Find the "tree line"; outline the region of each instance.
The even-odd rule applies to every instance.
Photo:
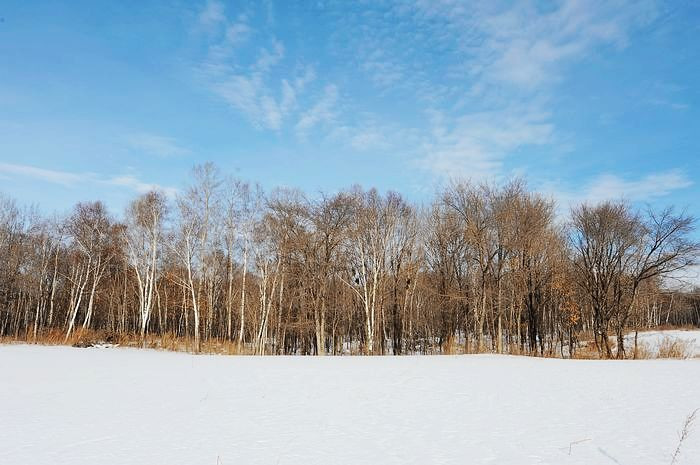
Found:
[[[120,218],[115,218],[101,201],[78,203],[66,217],[48,217],[0,195],[0,337],[36,341],[57,333],[66,344],[89,331],[139,339],[145,345],[148,338],[171,337],[188,342],[194,352],[211,342],[234,343],[242,352],[260,354],[380,354],[486,352],[573,356],[588,338],[600,356],[624,358],[630,354],[624,340],[628,331],[665,325],[700,325],[700,300],[693,291],[675,290],[669,284],[697,261],[700,245],[693,237],[695,218],[673,209],[638,209],[621,200],[579,205],[564,220],[555,213],[555,203],[518,180],[499,185],[454,181],[425,206],[413,205],[397,193],[355,188],[310,197],[295,189],[278,189],[265,194],[259,186],[222,175],[213,163],[194,167],[190,184],[173,199],[156,190],[134,198]]]

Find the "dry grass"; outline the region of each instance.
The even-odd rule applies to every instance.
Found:
[[[600,356],[595,344],[593,341],[581,341],[581,342],[574,352],[572,359],[592,360],[600,359]]]
[[[137,334],[120,334],[103,331],[85,330],[79,329],[66,340],[64,332],[59,330],[49,330],[41,332],[35,341],[31,333],[16,336],[0,338],[0,344],[25,343],[47,345],[66,345],[82,347],[105,343],[125,347],[141,348],[143,344]],[[639,342],[635,354],[633,345],[627,346],[627,359],[652,359],[656,358],[677,359],[685,359],[693,357],[693,344],[680,339],[666,336],[662,340],[657,352],[645,342]],[[170,333],[159,335],[147,335],[146,347],[150,349],[196,353],[193,339]],[[200,353],[207,354],[240,355],[253,355],[254,351],[250,345],[239,346],[236,341],[211,339],[201,343]],[[581,338],[572,358],[586,360],[596,360],[601,358],[593,341]],[[512,355],[533,356],[548,358],[562,358],[559,351],[542,355],[532,353],[525,347],[522,351],[518,343],[505,347],[505,353]],[[455,339],[449,339],[444,342],[442,354],[455,355],[466,354],[465,347]],[[469,354],[494,353],[487,343],[480,351],[476,342],[469,345]],[[350,350],[350,355],[363,355],[362,347],[358,346]],[[437,344],[428,349],[428,354],[440,354]]]
[[[664,336],[659,345],[657,351],[646,342],[639,342],[636,349],[636,353],[632,352],[631,358],[638,359],[686,359],[691,357],[693,353],[693,344],[687,341],[673,337]]]
[[[671,465],[675,465],[678,461],[681,454],[681,450],[684,442],[686,441],[690,434],[693,423],[696,419],[696,415],[699,409],[697,409],[688,415],[685,421],[682,429],[679,434],[679,441],[671,460]]]
[[[658,351],[658,358],[685,359],[690,358],[693,352],[691,344],[687,341],[682,340],[665,336],[660,343]]]
[[[626,360],[634,359],[638,360],[653,359],[683,359],[692,358],[694,353],[694,345],[692,342],[669,336],[664,336],[660,342],[658,348],[651,345],[646,341],[639,340],[635,352],[634,341],[627,341],[625,345],[626,351]],[[590,339],[582,338],[573,357],[575,359],[601,359],[591,335]],[[654,331],[669,330],[697,330],[697,328],[691,327],[662,327],[653,329]],[[614,360],[617,349],[616,339],[611,336],[610,341]],[[640,337],[642,333],[640,330]]]
[[[443,353],[447,355],[454,355],[458,353],[458,349],[454,339],[453,337],[448,337],[444,344],[443,345]]]
[[[88,345],[98,341],[119,344],[122,338],[117,335],[102,331],[86,330],[78,329],[66,339],[64,331],[53,329],[40,332],[35,339],[31,333],[0,338],[0,343],[4,343],[8,344],[15,343],[23,343],[45,345],[66,345],[75,346]]]
[[[196,352],[194,341],[192,338],[185,338],[177,336],[171,333],[165,333],[164,335],[154,336],[156,335],[148,336],[146,342],[146,347],[152,349],[182,352]],[[200,353],[205,354],[234,355],[254,355],[253,349],[245,345],[241,346],[235,341],[211,339],[206,341],[201,341]],[[141,347],[141,340],[137,338],[127,341],[125,345],[135,347]]]
[[[637,360],[646,359],[650,359],[655,358],[655,353],[651,350],[647,344],[643,342],[637,343],[636,352],[633,346],[632,354],[632,358]]]
[[[119,334],[106,331],[84,330],[78,330],[66,339],[65,332],[57,330],[51,330],[40,333],[35,340],[32,334],[24,334],[13,337],[7,337],[0,338],[0,344],[7,344],[20,343],[46,345],[52,346],[63,345],[77,347],[88,347],[103,344],[125,347],[141,348],[143,345],[139,335]],[[162,335],[147,335],[145,347],[151,349],[182,352],[195,352],[194,341],[190,338],[183,338],[171,333],[166,333]],[[246,346],[240,347],[236,341],[209,340],[202,341],[200,353],[204,354],[253,355],[253,350]]]

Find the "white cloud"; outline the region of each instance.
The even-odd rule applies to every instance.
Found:
[[[191,151],[179,145],[175,139],[158,135],[145,133],[140,133],[127,136],[126,143],[133,149],[146,154],[164,158],[176,156],[188,155]]]
[[[233,21],[221,10],[209,4],[200,15],[206,18],[214,17],[222,26],[220,34],[208,37],[206,57],[195,67],[204,86],[243,116],[256,128],[279,131],[302,118],[308,119],[314,111],[318,112],[319,108],[314,109],[305,94],[310,94],[317,77],[314,66],[288,57],[284,44],[268,31],[274,24],[272,6],[268,4],[262,13],[268,19],[267,26],[254,27],[250,24],[248,15],[241,14]],[[251,49],[266,39],[269,45]],[[258,40],[254,43],[248,39],[253,36]]]
[[[213,0],[209,0],[202,11],[200,12],[199,19],[200,25],[208,29],[217,26],[226,20],[224,5],[219,1]]]
[[[356,124],[336,124],[330,131],[327,138],[333,144],[340,147],[348,147],[360,152],[373,152],[410,155],[404,151],[406,145],[416,146],[420,140],[415,131],[405,129],[401,126],[380,121],[375,115],[364,115]]]
[[[232,20],[214,15],[227,33],[210,48],[229,52],[213,54],[201,65],[208,87],[258,128],[279,131],[291,124],[298,138],[305,139],[312,131],[325,130],[328,138],[341,141],[358,151],[399,147],[401,135],[420,130],[424,134],[410,141],[411,155],[421,167],[438,176],[460,175],[501,177],[513,156],[523,147],[552,145],[561,142],[552,114],[556,83],[565,77],[569,65],[583,61],[602,47],[624,48],[632,32],[655,16],[654,0],[631,1],[625,0],[565,0],[545,5],[533,1],[509,2],[461,2],[450,0],[416,0],[409,2],[391,0],[387,2],[363,4],[359,13],[343,11],[342,22],[335,25],[328,48],[350,66],[349,72],[363,71],[371,83],[385,95],[393,92],[395,98],[414,98],[429,108],[440,108],[442,121],[401,127],[395,115],[376,125],[340,111],[338,87],[317,78],[315,69],[293,60],[283,45],[263,26],[254,31],[245,16]],[[258,39],[265,32],[270,44],[254,53],[230,54],[230,42],[238,46],[254,33]],[[317,6],[320,13],[335,9],[332,5]],[[319,98],[309,99],[325,85]],[[348,108],[344,93],[342,110]],[[329,13],[338,19],[337,10]]]
[[[371,127],[366,127],[358,130],[351,134],[349,140],[349,144],[355,149],[361,151],[366,151],[375,148],[386,148],[388,145],[385,134],[377,128]]]
[[[163,186],[153,183],[146,183],[131,175],[123,175],[121,176],[115,176],[99,182],[109,185],[128,188],[129,189],[139,193],[144,193],[152,191],[160,191],[173,198],[178,192],[177,188]]]
[[[283,122],[289,115],[296,104],[296,92],[286,79],[281,79],[279,91],[275,92],[265,83],[262,74],[257,72],[249,75],[237,74],[227,76],[220,82],[212,86],[212,90],[234,108],[248,118],[255,127],[278,130],[282,127]]]
[[[280,62],[284,56],[285,50],[284,46],[281,41],[274,39],[271,48],[261,48],[257,60],[253,66],[253,70],[263,73],[269,71],[272,67]]]
[[[255,127],[275,130],[279,130],[297,104],[296,93],[302,90],[304,85],[313,79],[313,69],[304,69],[300,75],[293,78],[294,86],[286,79],[273,79],[272,71],[285,57],[285,47],[279,40],[273,39],[270,46],[260,48],[254,61],[247,66],[240,63],[230,64],[229,56],[235,48],[246,40],[253,31],[247,24],[239,22],[228,25],[224,39],[210,46],[207,60],[198,68],[208,88],[237,111],[244,115]]]
[[[585,190],[584,199],[593,203],[605,200],[624,198],[633,201],[643,201],[666,196],[677,190],[683,189],[691,186],[692,182],[685,173],[677,170],[650,174],[635,180],[625,179],[613,174],[603,174],[594,179]]]
[[[296,77],[294,81],[294,88],[299,92],[303,91],[306,86],[313,82],[316,78],[316,74],[315,70],[313,66],[308,65],[304,67],[304,68],[301,74]]]
[[[563,70],[562,65],[585,56],[601,45],[612,45],[619,48],[626,46],[629,33],[634,28],[647,23],[656,16],[655,2],[651,0],[638,1],[566,0],[547,6],[530,1],[514,2],[465,3],[446,1],[419,0],[395,9],[396,14],[431,32],[429,36],[438,46],[448,46],[461,56],[472,78],[495,83],[504,83],[523,88],[534,88],[559,77]]]
[[[152,183],[148,183],[141,181],[136,177],[132,175],[122,175],[107,177],[89,172],[71,172],[46,169],[28,165],[24,165],[0,163],[0,175],[4,174],[25,177],[54,184],[61,185],[68,188],[73,188],[81,185],[92,184],[108,185],[126,188],[133,191],[140,193],[146,192],[152,190],[159,190],[171,196],[177,192],[177,189]]]
[[[307,111],[302,114],[295,127],[297,133],[300,137],[304,137],[309,130],[315,126],[333,121],[336,115],[336,104],[338,100],[338,88],[334,85],[327,85],[324,90],[323,94],[316,104]]]
[[[433,112],[432,134],[426,142],[422,150],[425,154],[419,164],[439,176],[460,176],[474,178],[494,178],[499,176],[505,157],[517,149],[531,145],[543,145],[549,143],[553,135],[553,126],[548,120],[548,115],[529,109],[507,108],[503,110],[468,114],[456,119],[453,124],[447,124],[447,120],[453,121],[440,113]]]
[[[362,68],[368,73],[375,84],[381,88],[387,88],[400,82],[404,77],[406,71],[403,66],[398,63],[390,57],[386,56],[386,53],[381,49],[375,49],[369,55],[362,64]]]
[[[656,14],[654,0],[631,1],[625,0],[566,0],[545,4],[526,0],[518,2],[462,2],[450,0],[414,0],[365,5],[361,14],[343,16],[346,26],[340,25],[334,45],[345,53],[355,53],[356,59],[351,64],[364,72],[381,93],[393,93],[392,98],[416,98],[426,106],[441,109],[443,123],[439,126],[431,125],[432,134],[426,134],[420,165],[438,175],[501,175],[508,159],[521,148],[530,145],[552,145],[560,142],[553,116],[556,84],[564,78],[570,65],[581,62],[603,47],[618,49],[625,47],[632,31],[647,24]]]
[[[248,39],[252,32],[252,28],[243,22],[240,22],[229,25],[226,30],[225,35],[227,43],[234,46],[244,43]]]
[[[485,44],[475,56],[483,77],[490,80],[503,81],[519,86],[530,88],[546,83],[558,77],[562,71],[560,66],[572,60],[580,59],[599,45],[610,44],[621,47],[626,44],[627,30],[646,19],[646,14],[642,14],[638,6],[630,5],[625,8],[608,7],[607,3],[569,0],[562,3],[558,9],[544,14],[528,3],[520,4],[509,10],[495,15],[480,23],[486,38]]]
[[[690,106],[689,104],[680,102],[673,101],[663,98],[650,98],[646,100],[646,103],[650,105],[666,107],[670,108],[674,110],[687,110]]]
[[[83,179],[83,175],[64,171],[50,170],[27,165],[10,164],[6,163],[0,163],[0,173],[11,175],[23,176],[69,187],[73,186]]]
[[[258,128],[279,129],[286,112],[294,102],[294,95],[288,91],[289,84],[281,81],[279,97],[277,97],[270,82],[270,72],[284,57],[284,46],[280,41],[272,38],[270,48],[263,47],[258,50],[254,61],[246,65],[234,53],[255,31],[247,22],[247,17],[241,14],[234,20],[229,20],[221,4],[209,2],[200,15],[200,23],[212,23],[223,26],[223,32],[211,38],[206,58],[197,66],[197,70],[204,81],[205,86],[235,109],[244,115]]]
[[[601,173],[585,181],[580,182],[581,188],[568,188],[564,186],[550,183],[537,186],[537,190],[557,201],[560,214],[564,216],[566,211],[573,206],[583,203],[595,204],[607,200],[627,200],[633,202],[648,202],[671,195],[676,191],[691,187],[693,183],[686,173],[680,170],[669,170],[661,172],[648,174],[638,177],[623,177],[610,173]]]

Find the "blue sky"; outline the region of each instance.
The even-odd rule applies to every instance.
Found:
[[[6,1],[0,5],[0,190],[25,204],[40,203],[44,209],[66,211],[78,200],[104,199],[117,213],[136,194],[158,186],[173,194],[186,183],[192,165],[213,160],[222,171],[264,185],[298,187],[308,192],[333,191],[356,183],[399,191],[413,201],[428,201],[441,183],[458,176],[499,182],[514,176],[524,176],[532,187],[555,197],[563,207],[573,202],[625,197],[632,201],[679,205],[699,215],[697,175],[700,171],[700,3],[689,1],[576,1],[468,2],[431,0],[379,1],[334,1],[74,2]]]

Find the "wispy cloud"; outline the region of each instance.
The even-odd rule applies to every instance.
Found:
[[[335,129],[330,135],[331,138],[342,141],[357,151],[384,150],[390,149],[393,145],[387,134],[386,128],[382,127],[377,127],[369,125],[364,125],[360,127],[342,126]]]
[[[396,62],[396,60],[389,56],[381,49],[374,49],[367,57],[362,64],[362,69],[369,74],[373,82],[381,88],[386,88],[397,84],[404,78],[406,71],[402,65]]]
[[[556,84],[565,78],[570,65],[581,62],[602,48],[620,49],[626,47],[632,31],[647,24],[656,16],[655,2],[565,0],[545,5],[534,1],[506,2],[469,2],[415,0],[410,2],[392,1],[371,5],[352,15],[343,15],[343,22],[352,22],[336,33],[334,45],[346,53],[355,53],[356,59],[351,63],[363,71],[380,92],[394,93],[393,99],[404,95],[419,99],[426,107],[440,109],[442,122],[441,126],[429,125],[433,132],[425,137],[424,150],[419,165],[437,175],[453,176],[457,170],[475,176],[500,174],[510,156],[526,145],[553,145],[559,140],[553,115],[556,109],[553,104]]]
[[[134,150],[145,154],[152,155],[163,158],[186,155],[190,154],[190,150],[179,145],[177,141],[171,137],[167,137],[154,134],[144,133],[132,134],[126,137],[127,144]]]
[[[629,176],[622,176],[610,173],[602,173],[581,182],[581,188],[569,188],[559,185],[546,184],[538,187],[538,190],[555,199],[563,213],[569,208],[581,203],[595,204],[607,200],[627,200],[633,202],[648,202],[672,195],[676,191],[689,188],[694,184],[686,173],[680,170],[668,170],[635,177]]]
[[[657,106],[661,106],[670,108],[674,110],[684,110],[689,109],[690,105],[686,103],[676,102],[661,98],[649,98],[646,102],[651,105]]]
[[[317,11],[338,20],[328,47],[353,69],[346,69],[350,76],[365,75],[380,95],[418,100],[421,107],[438,109],[422,119],[420,113],[409,119],[401,115],[379,116],[381,123],[356,116],[375,111],[343,88],[342,99],[339,84],[330,83],[315,69],[296,57],[293,42],[291,52],[271,31],[270,22],[265,26],[251,20],[254,15],[236,14],[208,3],[199,20],[216,24],[220,33],[209,45],[207,58],[198,66],[208,88],[251,122],[254,127],[276,131],[290,128],[300,141],[323,132],[329,140],[343,140],[343,146],[358,151],[394,149],[408,154],[416,165],[438,177],[462,176],[498,178],[513,170],[515,156],[527,147],[548,147],[550,152],[563,152],[556,146],[564,140],[556,123],[556,85],[566,78],[569,68],[602,50],[613,51],[626,47],[634,31],[648,24],[657,16],[656,0],[631,1],[565,0],[545,5],[534,1],[471,3],[425,0],[402,1],[390,0],[339,10],[332,4],[316,5]],[[568,140],[568,151],[575,141]]]
[[[211,90],[234,108],[246,116],[257,128],[279,129],[283,118],[295,102],[295,91],[285,79],[281,81],[277,96],[268,83],[270,69],[276,65],[284,56],[284,46],[280,41],[274,40],[269,48],[260,48],[255,61],[244,69],[239,69],[216,57],[210,59],[202,68],[204,76]]]
[[[502,110],[468,114],[455,119],[445,117],[442,113],[432,112],[432,133],[423,147],[424,156],[418,163],[438,176],[459,176],[475,178],[497,178],[501,172],[504,158],[515,150],[528,145],[541,145],[549,143],[553,135],[553,126],[548,120],[548,114],[525,108],[507,108]]]
[[[255,128],[280,131],[286,123],[295,121],[301,112],[311,112],[310,108],[305,108],[299,98],[316,79],[316,73],[313,67],[298,60],[287,59],[285,45],[271,33],[252,27],[246,14],[240,14],[234,19],[229,19],[225,12],[208,4],[199,17],[214,18],[222,31],[211,39],[207,46],[207,55],[196,68],[204,84],[212,93],[220,98],[245,117]],[[254,46],[247,40],[254,35],[259,39],[256,43],[267,42],[265,46],[256,45],[257,50],[250,50]],[[268,7],[267,15],[269,24],[272,12]]]
[[[145,193],[151,191],[160,191],[173,198],[178,193],[178,189],[172,187],[162,186],[158,184],[144,182],[132,175],[121,175],[112,177],[102,180],[98,180],[98,182],[108,185],[127,188],[138,193]]]
[[[198,18],[200,25],[206,28],[211,28],[220,24],[226,20],[225,12],[225,8],[222,2],[214,0],[209,0],[200,14]]]
[[[492,81],[504,81],[519,86],[530,88],[544,84],[560,77],[563,65],[571,61],[581,59],[600,45],[612,45],[619,48],[626,46],[629,30],[648,21],[656,14],[652,2],[638,2],[627,4],[623,2],[598,2],[574,0],[567,0],[551,11],[542,11],[533,3],[528,2],[517,4],[508,10],[491,15],[475,24],[483,33],[486,40],[483,46],[475,53],[476,63],[474,73]]]
[[[358,116],[355,121],[343,122],[334,121],[326,139],[335,146],[349,147],[358,152],[369,152],[396,155],[405,158],[415,155],[415,150],[407,151],[406,147],[416,147],[422,142],[420,131],[383,120],[375,114],[366,113]]]
[[[238,22],[228,26],[226,30],[226,39],[229,44],[234,45],[238,45],[245,42],[249,37],[252,32],[252,28],[243,22]]]
[[[593,179],[586,189],[584,195],[585,200],[595,203],[603,200],[625,198],[632,201],[644,201],[669,195],[674,191],[690,187],[693,183],[685,173],[679,170],[672,170],[664,172],[650,174],[638,179],[626,179],[613,174],[604,174]]]
[[[323,94],[317,102],[308,110],[302,114],[295,127],[297,133],[300,137],[304,137],[310,129],[318,125],[332,121],[336,115],[336,106],[338,99],[338,90],[336,86],[332,85],[327,85],[324,90]]]
[[[0,175],[4,174],[29,178],[36,180],[60,185],[69,188],[75,188],[79,186],[87,184],[100,185],[109,185],[128,189],[135,192],[142,193],[152,190],[158,190],[172,196],[177,193],[177,189],[152,183],[143,182],[133,175],[126,175],[106,176],[90,172],[72,172],[46,169],[28,165],[0,163]]]
[[[27,177],[60,185],[70,187],[78,183],[84,177],[80,174],[63,171],[45,169],[28,165],[20,165],[16,164],[0,163],[0,173]]]

